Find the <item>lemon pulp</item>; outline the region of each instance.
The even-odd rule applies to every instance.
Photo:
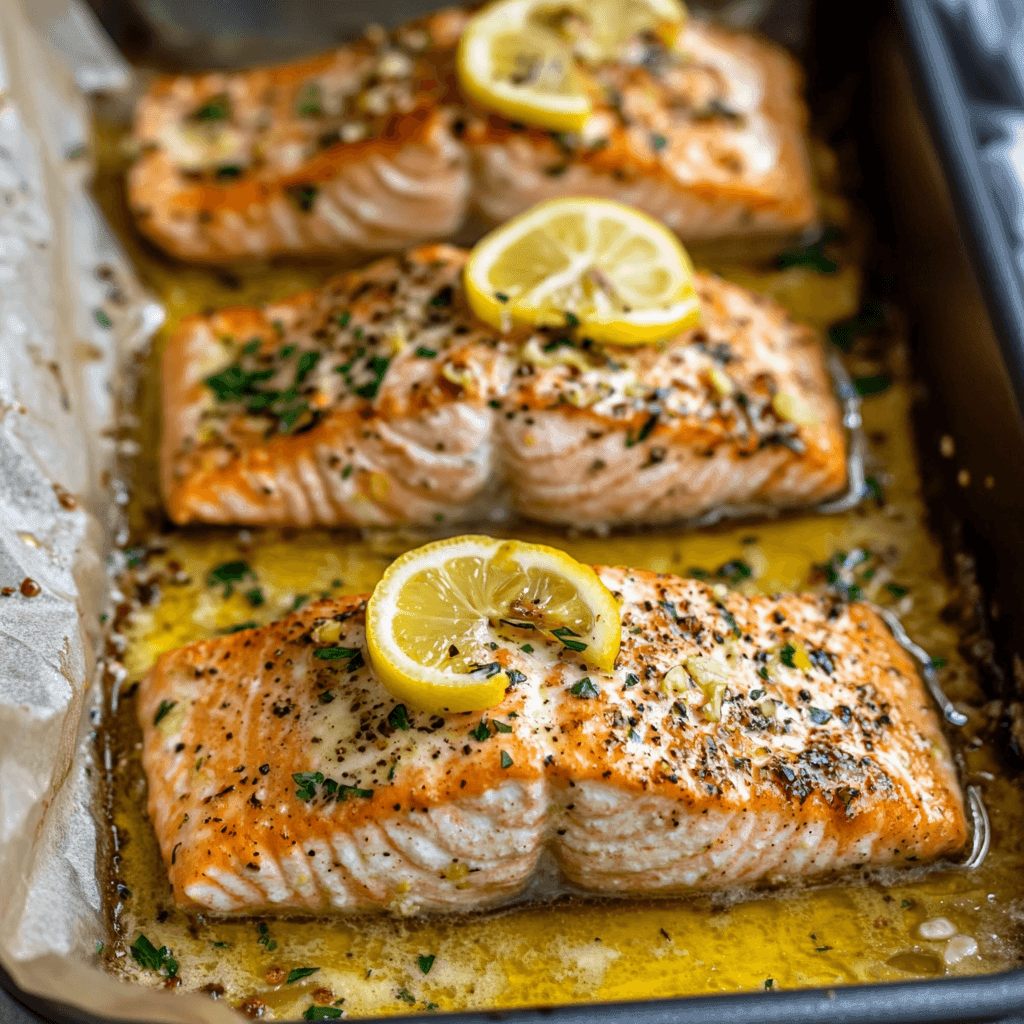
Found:
[[[505,670],[508,652],[554,642],[573,651],[601,670],[610,671],[618,651],[621,627],[617,603],[593,570],[552,547],[467,535],[430,544],[407,553],[389,567],[371,597],[367,610],[367,644],[374,671],[392,695],[425,712],[479,710],[500,703],[511,679]]]

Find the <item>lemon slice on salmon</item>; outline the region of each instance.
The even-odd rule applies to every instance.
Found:
[[[666,338],[698,324],[701,318],[690,259],[673,233],[643,213],[617,202],[591,198],[564,198],[541,203],[490,233],[474,247],[464,271],[468,299],[477,316],[496,327],[507,328],[512,323],[554,327],[577,327],[580,335],[601,342],[620,345],[644,345]]]
[[[621,632],[620,612],[614,598],[593,570],[563,552],[547,546],[469,535],[431,543],[401,555],[387,570],[368,601],[366,617],[367,645],[373,670],[392,696],[424,712],[460,712],[485,709],[500,703],[511,680],[505,670],[510,651],[539,650],[547,644],[558,650],[566,649],[602,671],[610,671],[618,654]]]
[[[675,0],[573,0],[565,3],[546,0],[497,0],[472,18],[460,38],[456,60],[459,82],[469,99],[510,119],[560,132],[580,130],[592,110],[590,91],[592,84],[579,64],[599,62],[619,54],[629,42],[647,32],[669,42],[685,20],[685,9]]]

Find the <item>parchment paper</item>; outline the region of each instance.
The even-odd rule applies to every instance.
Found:
[[[83,4],[3,0],[0,4],[0,585],[15,591],[0,598],[0,964],[23,990],[107,1016],[162,1021],[226,1021],[238,1018],[234,1011],[207,999],[124,985],[97,967],[95,944],[105,938],[97,871],[96,773],[91,729],[100,709],[98,662],[102,613],[112,599],[106,561],[119,532],[123,487],[117,480],[117,395],[123,367],[133,351],[144,346],[164,315],[159,306],[144,294],[85,190],[89,173],[87,109],[78,88],[115,88],[128,84],[131,74],[104,40]],[[21,594],[26,577],[39,584],[38,596]]]

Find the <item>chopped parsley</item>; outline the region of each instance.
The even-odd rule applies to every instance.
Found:
[[[308,1020],[338,1019],[342,1017],[343,1013],[342,1009],[332,1006],[319,1006],[311,1004],[303,1013],[303,1019]]]
[[[513,760],[509,754],[503,750],[500,757],[500,764],[502,769],[507,769],[513,765]]]
[[[788,642],[780,651],[780,658],[783,664],[790,668],[796,668],[794,661],[794,657],[796,653],[795,647]]]
[[[317,117],[323,113],[323,101],[321,88],[317,82],[307,84],[300,94],[296,107],[297,115],[305,117]]]
[[[320,967],[304,967],[302,968],[296,968],[291,970],[286,980],[285,984],[290,984],[307,977],[319,971]]]
[[[511,685],[517,684],[526,680],[526,674],[514,669],[510,669],[505,671]]]
[[[296,792],[296,797],[307,802],[315,798],[317,787],[324,782],[324,777],[322,773],[318,772],[301,772],[292,774],[293,781],[299,787]]]
[[[323,704],[327,704],[333,702],[335,696],[332,691],[323,691],[318,694],[318,700]]]
[[[207,586],[224,585],[224,599],[230,598],[234,591],[234,585],[246,579],[256,579],[256,574],[245,561],[234,561],[218,565],[209,572],[207,579]]]
[[[278,945],[277,941],[270,938],[267,923],[261,923],[258,928],[257,944],[264,947],[269,952],[275,951]]]
[[[940,669],[946,666],[947,662],[947,658],[935,656],[930,658],[930,666],[934,669]]]
[[[864,497],[868,497],[873,499],[878,507],[883,507],[885,503],[884,494],[881,485],[875,476],[869,476],[865,478]]]
[[[416,354],[418,357],[431,359],[437,357],[437,351],[423,346],[421,346],[416,349]]]
[[[301,594],[296,596],[290,609],[292,613],[300,609],[309,599],[309,594]]]
[[[764,989],[767,991],[772,991],[774,983],[774,979],[769,978],[764,981]]]
[[[561,627],[552,631],[554,636],[568,649],[578,652],[582,652],[586,650],[589,645],[578,640],[566,639],[572,637],[577,637],[581,634],[576,633],[568,627]]]
[[[584,699],[588,699],[598,697],[600,692],[596,685],[593,683],[589,677],[584,677],[570,687],[570,691],[573,695]]]
[[[308,351],[301,354],[298,361],[296,375],[296,384],[302,384],[316,366],[322,354],[316,351]]]
[[[753,690],[749,692],[749,699],[753,701],[757,701],[764,696],[765,692],[762,688],[758,688]]]
[[[164,971],[169,978],[177,975],[179,966],[168,947],[162,945],[158,950],[145,935],[140,933],[135,943],[130,946],[130,952],[133,959],[144,969],[156,971]]]
[[[191,119],[204,122],[224,120],[230,116],[230,101],[227,93],[220,93],[209,99],[191,114]]]
[[[513,728],[507,724],[498,720],[492,720],[491,723],[494,727],[496,733],[504,733],[508,734],[513,732]]]
[[[177,701],[162,700],[154,716],[153,725],[155,726],[167,716],[173,708],[177,705]]]
[[[112,326],[112,321],[105,311],[100,308],[96,308],[93,312],[94,318],[97,324],[104,329],[110,329]]]
[[[393,728],[405,731],[409,730],[409,721],[406,707],[403,703],[394,707],[388,715],[388,722]]]
[[[416,1002],[415,998],[409,993],[407,989],[403,987],[399,990],[397,998],[411,1005]]]
[[[909,591],[906,587],[893,583],[889,583],[885,585],[888,591],[894,598],[899,599],[905,596]]]
[[[349,659],[348,663],[345,668],[345,672],[353,672],[364,666],[365,661],[361,650],[343,647],[320,648],[313,652],[313,657],[322,660],[336,660]]]
[[[436,959],[435,955],[424,955],[418,957],[418,965],[421,972],[425,975],[429,973]]]
[[[526,653],[534,653],[534,648],[529,644],[524,644],[521,648],[522,651]]]
[[[638,684],[640,680],[638,676],[632,673],[629,673],[624,684],[624,688],[630,688]]]
[[[718,577],[733,582],[750,578],[753,570],[749,564],[741,559],[733,559],[719,567],[715,574]]]
[[[491,732],[485,719],[481,719],[477,727],[470,731],[470,735],[478,741],[483,742],[491,737]]]
[[[349,797],[353,797],[363,799],[371,799],[374,794],[373,790],[342,784],[337,787],[337,798],[339,802],[345,802]],[[327,781],[332,783],[332,780]]]
[[[653,149],[660,150],[666,146],[668,141],[666,137],[659,133],[653,133],[650,137],[650,142]]]
[[[631,433],[627,433],[625,444],[627,448],[632,447],[642,442],[648,438],[654,430],[657,424],[659,417],[659,413],[652,413],[642,426],[635,438]]]
[[[245,592],[245,596],[253,608],[261,606],[265,601],[265,600],[262,590],[258,587],[254,587]]]
[[[372,356],[368,363],[373,374],[372,380],[354,389],[354,393],[360,397],[367,399],[375,398],[389,365],[391,359],[379,356]]]

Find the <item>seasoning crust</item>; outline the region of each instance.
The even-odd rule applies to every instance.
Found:
[[[763,502],[786,508],[822,500],[842,490],[846,479],[846,441],[817,334],[793,322],[777,303],[710,275],[695,276],[705,324],[660,345],[636,349],[596,346],[564,330],[493,329],[474,317],[465,298],[460,273],[468,254],[450,246],[430,245],[341,276],[319,288],[266,307],[238,307],[184,320],[164,353],[161,461],[164,498],[173,521],[308,526],[458,523],[472,521],[497,487],[506,485],[521,512],[537,519],[580,526],[685,519],[721,505]]]
[[[661,894],[818,875],[856,865],[898,864],[956,854],[968,835],[963,804],[945,740],[913,664],[869,606],[807,595],[718,598],[706,584],[642,571],[602,568],[597,572],[622,604],[622,649],[612,674],[595,673],[561,640],[513,629],[497,649],[479,652],[483,669],[507,673],[505,701],[486,712],[433,717],[396,704],[376,680],[362,655],[364,598],[319,601],[271,626],[195,643],[162,656],[141,685],[139,701],[151,814],[177,903],[215,913],[392,911],[399,914],[481,908],[515,897],[552,861],[566,881],[591,892]]]

